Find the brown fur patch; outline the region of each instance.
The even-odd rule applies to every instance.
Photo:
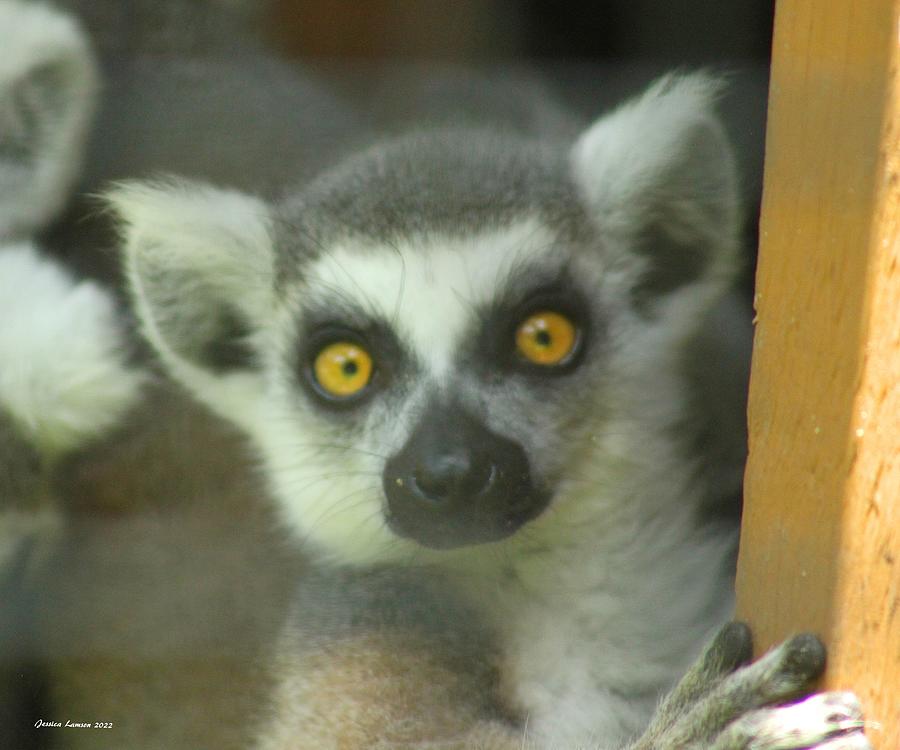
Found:
[[[492,682],[487,676],[489,665],[471,665],[467,671],[436,651],[433,644],[420,636],[392,632],[360,634],[309,649],[306,655],[289,657],[280,665],[282,676],[262,746],[267,750],[355,750],[396,747],[478,747],[482,739],[494,742],[484,748],[521,747],[510,743],[516,733],[496,719],[491,700]]]
[[[37,588],[36,637],[51,683],[48,714],[30,719],[112,722],[111,730],[40,730],[74,750],[134,748],[144,750],[246,749],[271,686],[262,664],[281,628],[297,578],[304,565],[288,544],[242,443],[233,431],[174,392],[152,391],[127,428],[79,457],[62,474],[59,487],[68,515],[65,538]]]

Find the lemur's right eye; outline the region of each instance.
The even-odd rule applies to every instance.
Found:
[[[370,382],[373,368],[373,361],[368,352],[358,344],[345,341],[337,341],[327,345],[318,352],[313,362],[312,372],[317,386],[326,396],[336,399],[346,399],[360,394]]]

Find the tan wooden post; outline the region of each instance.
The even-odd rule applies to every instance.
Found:
[[[749,411],[750,455],[745,483],[746,505],[738,572],[738,615],[753,625],[760,651],[794,631],[813,630],[829,645],[829,665],[822,687],[854,689],[862,699],[869,718],[883,725],[868,734],[880,750],[900,749],[900,77],[900,0],[778,0],[776,14],[756,304],[757,316]]]

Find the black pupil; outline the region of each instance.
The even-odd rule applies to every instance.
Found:
[[[354,360],[348,360],[343,363],[342,367],[342,371],[346,376],[351,377],[357,373],[359,368],[357,362]]]
[[[545,347],[549,346],[551,344],[552,340],[550,333],[545,330],[539,330],[535,335],[535,339],[538,345]]]

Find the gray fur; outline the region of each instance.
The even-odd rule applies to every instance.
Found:
[[[470,664],[478,660],[489,661],[492,647],[490,631],[479,614],[453,593],[454,584],[438,571],[426,569],[401,569],[390,567],[361,570],[324,566],[306,575],[297,587],[294,599],[294,608],[300,615],[291,619],[311,649],[323,634],[328,634],[328,639],[346,637],[354,634],[391,629],[417,631],[435,642],[435,647],[458,653],[463,664]]]
[[[698,471],[706,475],[703,485],[708,488],[707,498],[700,506],[701,518],[731,523],[740,518],[744,460],[747,452],[745,415],[747,390],[749,385],[750,346],[752,339],[751,324],[744,308],[744,301],[737,295],[728,295],[712,310],[705,324],[685,347],[683,364],[688,385],[688,399],[684,416],[673,428],[689,436],[686,442],[687,457],[699,458]]]
[[[377,145],[353,156],[312,181],[296,198],[286,201],[279,211],[282,244],[293,250],[291,265],[296,268],[297,258],[313,256],[342,236],[355,236],[381,242],[421,233],[475,233],[536,212],[553,226],[572,233],[586,221],[567,170],[565,141],[558,145],[494,130],[450,130],[419,132]]]

